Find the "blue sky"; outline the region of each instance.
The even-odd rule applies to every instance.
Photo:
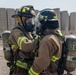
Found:
[[[63,11],[67,10],[69,12],[76,12],[76,0],[0,0],[0,8],[15,8],[13,9],[19,8],[24,5],[33,5],[35,9],[42,10],[40,9],[49,8],[60,8],[61,11]]]

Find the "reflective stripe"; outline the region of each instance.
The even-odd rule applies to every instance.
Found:
[[[22,12],[27,12],[25,11],[29,10],[31,9],[27,7],[27,8],[22,9]]]
[[[29,69],[27,63],[23,62],[22,62],[19,60],[17,60],[16,63],[17,66],[23,68],[23,69],[27,69],[28,70]]]
[[[26,12],[26,9],[23,9],[22,12]]]
[[[61,58],[55,57],[57,56],[52,56],[51,61],[54,62],[55,62]]]
[[[36,35],[35,39],[38,39],[39,43],[40,41],[40,36]]]
[[[10,70],[14,70],[15,68],[14,64],[13,66],[12,64],[10,67]]]
[[[15,45],[11,45],[11,48],[14,49],[15,47]]]
[[[22,49],[22,45],[21,47],[23,41],[26,39],[29,40],[25,37],[19,37],[18,40],[18,44],[21,50]]]
[[[40,36],[36,35],[35,39],[36,39]]]
[[[60,30],[57,30],[60,36],[64,36],[63,35]]]
[[[39,75],[39,73],[35,72],[31,67],[28,73],[30,74],[28,75]]]
[[[54,19],[57,19],[57,16],[53,16]]]

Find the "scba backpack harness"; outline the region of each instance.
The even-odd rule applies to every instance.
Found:
[[[9,66],[10,67],[10,75],[13,73],[14,70],[16,65],[19,66],[21,68],[22,67],[22,68],[26,68],[27,69],[25,66],[21,66],[22,64],[25,64],[21,62],[21,60],[23,61],[22,59],[19,60],[19,58],[22,58],[26,60],[26,62],[25,63],[27,63],[27,67],[29,68],[31,66],[32,62],[34,60],[35,50],[29,53],[25,53],[19,50],[16,50],[15,54],[13,55],[13,51],[11,45],[9,44],[9,40],[8,39],[11,32],[11,31],[5,31],[2,33],[2,38],[3,38],[3,51],[4,51],[4,57],[8,61],[7,66]],[[24,33],[24,36],[26,36],[26,34],[25,31],[22,30],[20,27],[15,27],[13,30],[16,29],[20,30],[21,31]],[[29,54],[31,54],[29,55]],[[20,55],[22,55],[20,56]],[[28,56],[26,57],[26,56]],[[30,57],[28,58],[28,57]],[[14,55],[15,55],[15,56]],[[16,62],[15,62],[16,61]],[[30,62],[29,62],[30,61]]]
[[[58,66],[57,71],[58,75],[62,75],[64,72],[65,69],[67,71],[67,75],[73,75],[69,73],[73,71],[74,71],[76,67],[76,38],[73,34],[73,37],[69,37],[69,35],[67,38],[63,36],[61,32],[58,31],[57,33],[53,32],[51,32],[45,35],[54,35],[58,37],[62,42],[63,40],[62,45],[62,53],[61,57],[57,62],[57,68]]]
[[[10,67],[10,75],[11,75],[15,67],[14,59],[13,50],[12,52],[12,47],[9,43],[9,40],[8,39],[11,33],[11,31],[7,30],[3,32],[2,35],[3,47],[4,57],[8,62],[7,61],[7,66]],[[16,28],[12,28],[14,29],[12,30],[17,29],[21,30],[24,34],[25,35],[24,31],[19,27],[14,27]],[[19,50],[17,50],[17,52],[15,53],[18,53]],[[16,54],[16,55],[17,55],[17,54]]]

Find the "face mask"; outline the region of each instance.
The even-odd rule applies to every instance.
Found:
[[[38,26],[40,27],[36,27],[36,34],[42,36],[44,31],[44,27],[43,29],[42,25]]]
[[[29,32],[30,32],[34,31],[35,23],[34,22],[34,18],[29,18],[25,19],[24,25],[26,30]]]

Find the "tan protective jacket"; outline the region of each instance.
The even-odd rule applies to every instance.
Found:
[[[55,35],[47,35],[41,40],[40,44],[38,57],[36,57],[34,62],[32,68],[35,72],[39,73],[39,75],[57,75],[57,64],[56,66],[55,61],[59,59],[61,57],[62,45],[62,41]],[[54,58],[53,59],[53,57],[54,57]]]
[[[36,44],[36,40],[34,40],[30,32],[28,32],[23,29],[21,29],[25,32],[24,33],[19,29],[13,29],[9,37],[9,41],[11,45],[14,45],[13,48],[14,51],[18,48],[23,51],[26,52],[28,52],[35,49]]]
[[[27,65],[30,64],[31,66],[32,62],[33,62],[33,59],[27,63],[26,60],[23,60],[22,61],[20,60],[20,55],[21,55],[21,57],[24,57],[24,59],[27,57],[25,55],[28,55],[29,54],[30,57],[34,56],[31,53],[28,52],[33,51],[35,49],[37,41],[33,39],[33,37],[32,37],[31,33],[28,32],[26,31],[23,28],[21,31],[20,29],[17,29],[16,28],[12,30],[12,31],[9,37],[9,42],[13,46],[12,49],[13,49],[13,53],[14,53],[14,59],[16,61],[16,67],[12,75],[25,75],[26,74],[27,75],[28,71],[27,71],[27,68],[28,66],[26,67],[26,66],[24,66],[26,63]],[[19,49],[19,52],[18,55],[16,54]],[[22,30],[24,30],[22,31]],[[19,63],[21,63],[19,64]],[[24,31],[24,32],[23,32]],[[23,53],[22,52],[23,52]],[[34,52],[33,52],[34,53]],[[26,54],[25,54],[26,53]]]

